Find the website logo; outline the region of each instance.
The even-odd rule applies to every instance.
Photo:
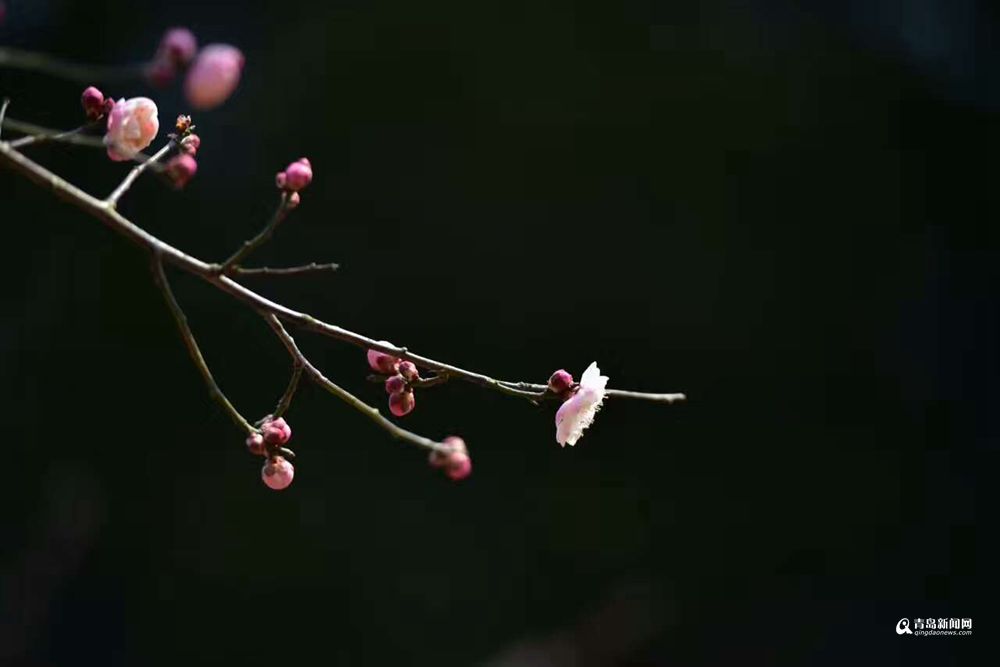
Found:
[[[911,619],[903,617],[897,622],[895,629],[896,635],[927,636],[967,636],[972,635],[972,618],[914,618],[911,623]]]

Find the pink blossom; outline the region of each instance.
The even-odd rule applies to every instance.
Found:
[[[284,419],[280,417],[276,419],[267,421],[261,426],[261,432],[265,443],[269,445],[284,445],[289,441],[292,433],[290,427]]]
[[[115,161],[124,161],[131,160],[151,143],[158,133],[159,126],[156,103],[146,97],[135,97],[127,100],[123,98],[114,104],[108,116],[107,132],[104,137],[104,143],[107,147],[108,156]]]
[[[585,429],[590,426],[604,399],[608,377],[601,375],[597,365],[594,361],[586,370],[582,376],[578,390],[560,406],[555,416],[556,432],[556,440],[561,445],[575,445]]]
[[[165,164],[165,171],[167,175],[172,181],[176,188],[183,188],[193,177],[197,170],[197,161],[189,154],[183,153],[174,157]]]
[[[294,468],[292,464],[281,456],[274,456],[267,460],[261,470],[261,476],[264,483],[270,488],[274,490],[282,490],[288,487],[292,483],[294,476]]]
[[[415,398],[412,391],[404,391],[391,394],[389,400],[389,407],[392,414],[398,417],[402,417],[410,413],[415,408]]]
[[[234,46],[223,44],[211,44],[206,46],[199,52],[187,74],[184,88],[186,97],[191,106],[201,110],[214,108],[223,103],[235,90],[240,80],[245,61],[242,52]]]

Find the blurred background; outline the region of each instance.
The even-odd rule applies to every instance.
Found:
[[[146,229],[202,259],[220,260],[261,227],[276,203],[273,174],[301,155],[310,157],[317,177],[288,223],[254,259],[265,265],[341,262],[337,275],[251,280],[260,292],[337,324],[499,377],[541,382],[560,366],[578,375],[595,359],[617,388],[689,393],[683,407],[611,401],[576,448],[561,450],[554,441],[553,412],[457,382],[420,393],[405,426],[430,436],[463,435],[473,452],[474,475],[457,485],[339,402],[306,384],[288,414],[298,458],[294,486],[280,494],[266,489],[238,431],[206,394],[137,249],[11,172],[0,173],[4,250],[0,271],[0,352],[6,466],[0,491],[0,664],[16,666],[206,664],[458,665],[529,666],[968,664],[981,637],[899,638],[893,630],[900,617],[973,617],[976,635],[995,631],[995,609],[979,607],[977,596],[994,555],[977,520],[976,472],[996,465],[1000,314],[998,274],[996,11],[972,0],[859,0],[810,6],[788,2],[506,2],[310,0],[279,2],[8,0],[0,43],[84,62],[115,64],[148,60],[166,27],[188,25],[202,42],[230,42],[247,54],[243,82],[228,104],[194,117],[202,140],[197,178],[181,193],[143,178],[119,207]],[[259,318],[191,277],[176,275],[175,288],[220,384],[244,414],[257,419],[273,407],[289,376],[286,354]],[[62,129],[80,124],[79,84],[0,69],[0,94],[13,98],[9,116]],[[93,149],[53,146],[31,148],[29,155],[97,195],[109,193],[126,172]],[[332,379],[384,408],[383,388],[368,384],[361,350],[302,333],[299,343]],[[178,86],[158,92],[138,82],[101,85],[109,96],[154,96],[165,121],[187,110]]]

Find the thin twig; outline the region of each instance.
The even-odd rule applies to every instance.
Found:
[[[234,270],[240,262],[248,256],[257,248],[272,237],[276,229],[285,218],[291,209],[288,205],[289,199],[287,192],[282,192],[278,207],[264,228],[255,237],[243,242],[242,246],[227,259],[218,269],[218,273],[227,274]]]
[[[339,269],[339,265],[335,263],[330,263],[320,264],[313,262],[306,265],[287,267],[253,267],[249,268],[245,267],[235,266],[231,268],[227,271],[228,275],[239,277],[271,276],[276,277],[295,276],[313,273],[319,273],[332,272]]]
[[[429,450],[447,453],[453,451],[450,446],[418,435],[400,427],[383,416],[379,410],[367,404],[346,390],[337,385],[324,376],[302,353],[291,336],[277,317],[268,313],[261,313],[275,332],[293,358],[316,383],[366,416],[394,437]]]
[[[0,47],[0,68],[20,69],[44,73],[58,78],[83,84],[120,81],[140,78],[148,66],[146,63],[124,66],[85,65],[63,61],[44,54],[5,47]]]
[[[301,377],[303,373],[303,369],[302,365],[298,360],[294,360],[293,365],[293,371],[288,385],[285,391],[272,414],[272,417],[276,419],[282,416],[289,408],[298,386]]]
[[[0,137],[2,137],[2,133],[4,122],[5,122],[7,109],[11,102],[10,98],[5,97],[0,104]]]
[[[78,136],[84,131],[91,127],[94,124],[88,123],[76,128],[51,134],[36,134],[24,137],[10,142],[10,146],[16,149],[35,144],[43,143],[49,141],[64,141],[73,136]]]
[[[12,118],[6,118],[5,123],[6,129],[32,136],[45,135],[51,140],[69,144],[73,144],[98,148],[105,148],[102,138],[88,135],[72,135],[60,136],[63,132],[57,129],[46,127]]]
[[[243,417],[222,392],[215,380],[203,356],[187,321],[187,317],[173,294],[163,268],[162,259],[160,255],[154,251],[152,259],[152,267],[154,281],[161,291],[175,321],[180,334],[193,362],[200,373],[208,388],[210,397],[222,406],[239,428],[248,434],[255,431],[248,421]]]
[[[133,168],[121,183],[104,201],[105,205],[114,208],[119,200],[144,171],[155,163],[174,147],[174,140],[171,139],[168,143],[147,160],[139,164]]]
[[[218,264],[209,264],[185,253],[139,227],[104,202],[88,194],[4,143],[0,142],[0,161],[37,184],[50,189],[55,195],[92,215],[114,231],[141,247],[161,254],[164,260],[191,274],[198,276],[215,287],[257,310],[269,313],[300,327],[362,348],[375,350],[411,361],[419,367],[440,373],[510,395],[536,402],[544,398],[545,385],[504,381],[411,352],[405,348],[394,346],[320,320],[312,316],[272,301],[225,275],[219,275]],[[679,400],[676,394],[644,394],[611,389],[606,394],[611,398],[629,398],[670,403]]]
[[[671,403],[682,402],[686,400],[686,394],[682,393],[654,393],[609,389],[605,391],[605,398],[625,398],[656,402]],[[509,382],[503,381],[502,383],[509,387],[526,391],[544,391],[548,389],[547,385],[523,382]],[[558,394],[551,394],[550,398],[559,398]]]

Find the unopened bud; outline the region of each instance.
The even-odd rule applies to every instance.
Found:
[[[404,391],[391,394],[389,398],[389,407],[392,414],[398,417],[402,417],[412,412],[415,406],[415,398],[412,391]]]

